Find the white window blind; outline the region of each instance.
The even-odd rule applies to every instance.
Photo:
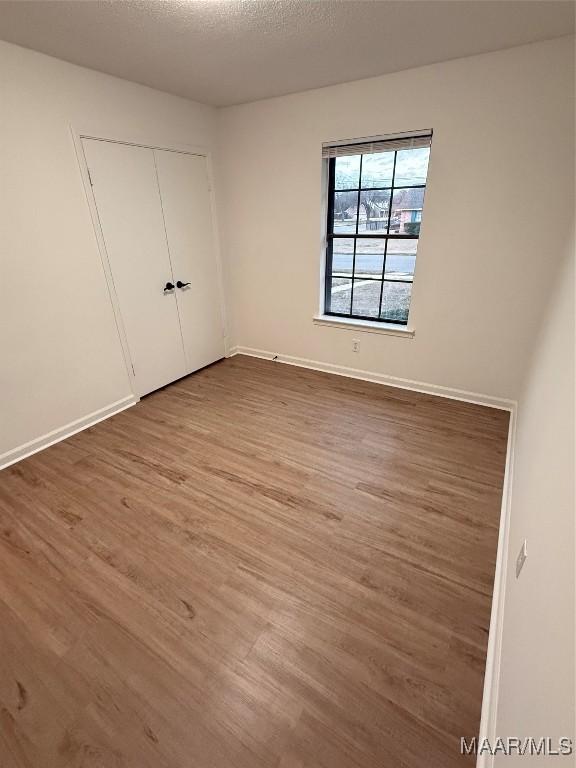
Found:
[[[326,159],[352,155],[369,154],[427,147],[431,147],[432,130],[418,132],[418,134],[400,135],[363,140],[352,143],[337,142],[324,144],[322,148],[322,157]]]

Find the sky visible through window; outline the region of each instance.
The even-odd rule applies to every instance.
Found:
[[[398,151],[395,186],[410,186],[416,184],[425,184],[427,173],[430,148],[409,149]],[[394,152],[380,152],[372,154],[363,154],[362,169],[362,187],[391,187],[394,159]],[[336,158],[336,170],[335,189],[358,189],[360,167],[360,155],[353,155]]]
[[[423,207],[430,147],[335,157],[332,178],[332,219],[329,223],[329,241],[331,273],[327,275],[327,291],[326,310],[333,314],[407,324]]]

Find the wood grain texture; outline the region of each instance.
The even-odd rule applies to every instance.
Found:
[[[144,399],[136,406],[0,473],[0,767],[11,768],[444,768],[473,764],[459,754],[459,738],[478,731],[508,425],[505,412],[239,356],[212,366]]]

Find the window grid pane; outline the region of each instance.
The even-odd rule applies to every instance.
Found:
[[[402,156],[402,178],[395,178],[400,153],[395,150],[390,180],[388,162],[386,171],[363,170],[365,155],[355,156],[353,175],[359,180],[357,186],[346,188],[343,172],[338,173],[335,159],[329,161],[329,183],[328,238],[326,273],[326,313],[340,316],[402,324],[407,324],[424,197],[428,155],[424,158],[426,167],[415,170],[407,166],[405,150]],[[378,172],[383,182],[383,186],[376,187]]]
[[[380,315],[380,302],[382,290],[382,280],[371,280],[355,279],[353,297],[351,311],[352,315],[360,317],[366,317],[377,320]]]
[[[412,283],[406,283],[391,281],[384,281],[381,299],[380,319],[387,322],[407,323],[410,301],[411,297]]]

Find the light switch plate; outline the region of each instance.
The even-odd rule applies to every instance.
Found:
[[[524,540],[521,547],[520,551],[517,557],[516,564],[516,578],[519,577],[527,557],[527,544],[526,540]]]

